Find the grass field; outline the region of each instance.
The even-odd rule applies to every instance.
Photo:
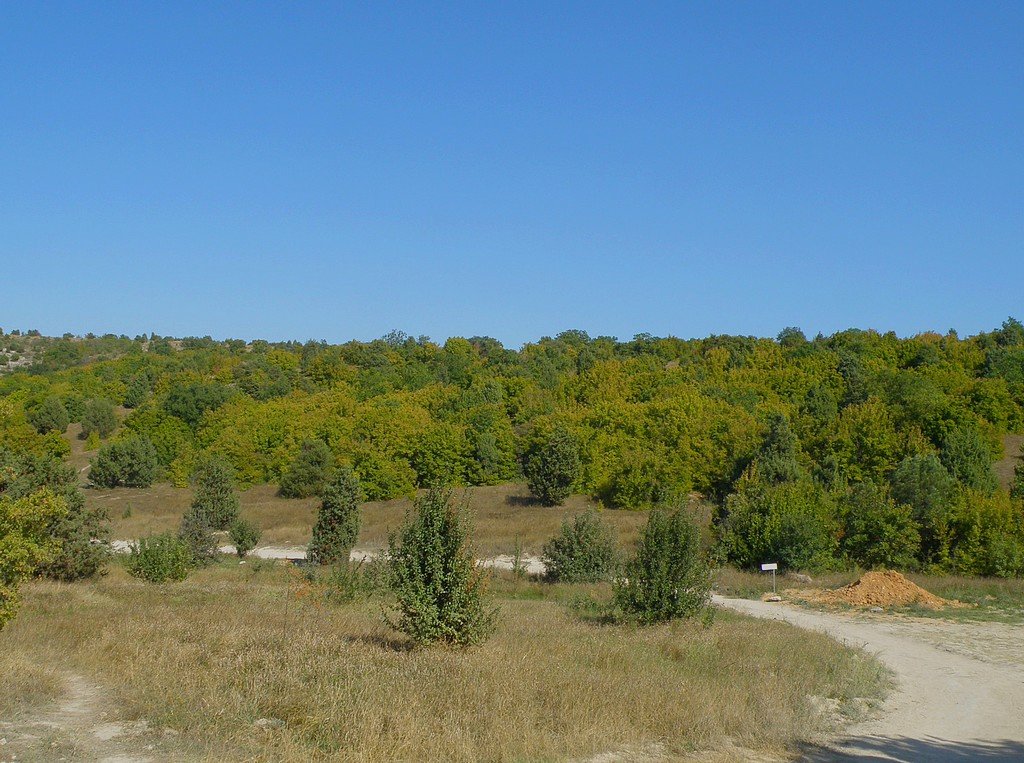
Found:
[[[525,485],[507,484],[498,486],[470,488],[464,491],[473,515],[475,550],[480,555],[510,554],[518,538],[525,553],[539,553],[545,541],[558,532],[561,522],[593,505],[585,496],[573,496],[561,507],[543,507],[531,499]],[[146,489],[88,489],[84,491],[88,505],[106,507],[111,520],[114,538],[133,539],[152,533],[176,529],[191,500],[191,490],[175,488],[167,484],[158,484]],[[264,484],[240,493],[242,516],[256,523],[263,531],[262,545],[305,545],[309,540],[318,504],[317,499],[285,499],[278,496],[274,486]],[[400,523],[411,504],[409,498],[364,503],[359,548],[377,549],[386,546],[388,533]],[[646,512],[607,510],[602,514],[617,530],[620,543],[625,547],[631,546],[647,517]]]
[[[0,713],[4,718],[26,717],[60,691],[62,675],[76,674],[103,688],[113,714],[127,721],[147,720],[156,751],[184,760],[561,760],[618,751],[653,751],[669,757],[731,745],[766,753],[782,753],[798,741],[817,738],[832,722],[814,711],[811,697],[834,697],[852,709],[855,698],[877,698],[886,690],[886,678],[876,662],[822,636],[721,612],[711,626],[688,622],[643,629],[593,624],[577,617],[562,603],[580,590],[500,577],[491,592],[502,608],[498,629],[491,641],[464,652],[436,649],[416,650],[381,621],[382,598],[337,604],[303,583],[295,568],[281,563],[239,563],[226,560],[176,585],[156,586],[129,579],[118,564],[100,581],[72,585],[38,582],[26,587],[23,611],[0,636],[0,668],[6,678]],[[269,728],[253,726],[258,719],[269,719]],[[608,591],[591,587],[586,593],[604,595]]]

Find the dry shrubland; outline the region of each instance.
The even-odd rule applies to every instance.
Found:
[[[502,579],[494,581],[493,594],[503,610],[493,639],[471,650],[417,649],[381,623],[379,598],[340,604],[327,601],[292,568],[276,563],[224,564],[198,571],[185,582],[158,587],[131,579],[117,566],[100,581],[70,585],[40,581],[26,588],[22,615],[0,635],[0,656],[10,692],[4,712],[15,714],[59,691],[61,672],[77,672],[106,688],[125,719],[146,718],[152,726],[179,730],[182,749],[195,759],[303,760],[551,760],[654,746],[671,754],[720,747],[725,740],[755,750],[775,751],[825,730],[806,697],[878,697],[886,681],[877,663],[830,640],[780,623],[756,622],[723,612],[709,628],[693,620],[649,628],[597,625],[573,614],[561,601],[582,592],[605,594],[601,587],[576,588]],[[261,717],[275,722],[269,729],[253,725]]]

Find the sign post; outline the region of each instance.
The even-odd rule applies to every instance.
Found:
[[[765,563],[761,564],[761,571],[771,571],[772,575],[773,591],[772,590],[773,596],[776,595],[776,571],[778,567],[778,563]]]

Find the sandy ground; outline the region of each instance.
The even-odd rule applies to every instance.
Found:
[[[300,561],[306,559],[306,548],[302,546],[264,546],[254,549],[248,555],[260,559]],[[481,567],[508,570],[514,570],[515,560],[511,555],[499,555],[477,560],[477,565]],[[527,574],[538,575],[545,573],[545,566],[539,557],[525,555],[520,558],[520,566]],[[356,562],[375,559],[383,553],[378,549],[357,549],[350,552],[350,559]],[[114,553],[129,553],[132,541],[126,540],[115,540],[110,543]],[[231,544],[218,547],[220,552],[226,554],[235,554],[235,548]]]
[[[715,597],[716,604],[753,616],[786,621],[802,628],[823,632],[841,642],[871,652],[895,673],[898,685],[877,716],[848,729],[846,736],[834,744],[807,750],[806,761],[871,761],[875,760],[957,762],[976,760],[993,761],[1024,761],[1024,627],[994,623],[960,622],[812,611],[785,604]]]

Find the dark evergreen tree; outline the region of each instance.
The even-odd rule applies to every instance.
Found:
[[[136,436],[102,446],[93,460],[89,475],[90,480],[95,486],[108,488],[119,487],[145,488],[152,485],[155,479],[159,461],[157,453],[151,441],[146,437]]]
[[[333,457],[326,443],[320,440],[304,440],[301,445],[299,453],[281,479],[279,489],[281,496],[292,498],[305,498],[321,494],[331,477]]]
[[[117,425],[117,418],[113,404],[107,399],[95,399],[88,401],[85,405],[82,417],[82,438],[88,437],[92,432],[96,432],[101,438],[106,438],[113,432]]]
[[[60,433],[64,433],[70,422],[68,413],[61,399],[55,396],[51,396],[46,398],[40,406],[31,416],[31,422],[40,433],[44,434],[52,431]]]
[[[240,502],[234,487],[234,473],[230,466],[221,459],[213,458],[200,465],[193,474],[192,481],[194,494],[191,510],[197,518],[202,519],[211,530],[227,530],[239,514]]]
[[[357,542],[361,520],[359,505],[364,498],[358,479],[350,468],[346,467],[341,469],[324,491],[308,551],[309,560],[317,564],[334,564],[348,562],[351,550]]]

